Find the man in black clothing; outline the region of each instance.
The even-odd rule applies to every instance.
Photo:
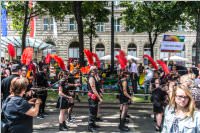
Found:
[[[3,96],[2,102],[3,101],[10,95],[10,87],[12,79],[14,79],[16,77],[20,77],[21,73],[21,66],[18,64],[13,64],[11,68],[11,75],[6,78],[2,80],[1,87],[1,93]]]
[[[41,88],[39,89],[45,89],[43,90],[42,90],[38,92],[37,91],[37,96],[42,100],[42,104],[40,106],[38,117],[38,118],[43,119],[45,114],[46,115],[47,115],[44,110],[45,110],[45,105],[47,97],[47,92],[46,88],[50,85],[48,85],[48,79],[47,66],[43,66],[43,71],[41,71],[38,73],[37,73],[36,77],[36,81],[37,87]]]

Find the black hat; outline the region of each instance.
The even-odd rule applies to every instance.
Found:
[[[16,72],[21,69],[21,66],[18,64],[13,64],[11,68],[12,73],[13,72]]]

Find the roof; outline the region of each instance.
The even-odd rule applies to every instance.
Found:
[[[41,40],[27,37],[26,40],[26,47],[30,46],[31,47],[41,50],[47,49],[55,47],[56,46],[49,43],[47,43]],[[22,43],[21,37],[17,36],[10,36],[6,37],[1,37],[1,45],[7,47],[8,43],[14,44],[12,45],[18,48],[22,47],[21,46],[21,41]]]

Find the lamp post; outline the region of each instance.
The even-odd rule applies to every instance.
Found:
[[[112,1],[111,4],[111,65],[110,70],[112,74],[114,70],[114,1]]]

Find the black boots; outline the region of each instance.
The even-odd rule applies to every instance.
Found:
[[[62,123],[60,123],[59,126],[59,131],[67,131],[68,128],[65,128],[66,125]]]
[[[63,124],[64,128],[68,129],[68,126],[67,126],[65,121],[63,121]]]
[[[97,132],[96,128],[94,128],[94,127],[89,125],[88,127],[88,131],[91,132]]]
[[[119,128],[121,131],[128,132],[130,129],[126,126],[125,125],[125,119],[121,119],[120,122]]]

